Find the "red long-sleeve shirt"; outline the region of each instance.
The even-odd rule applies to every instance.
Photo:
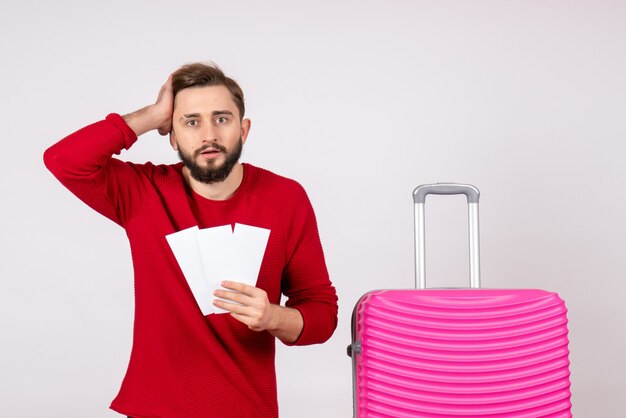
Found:
[[[197,225],[202,228],[238,223],[261,227],[271,231],[256,286],[267,292],[270,303],[279,304],[282,292],[287,298],[286,305],[299,310],[304,318],[304,327],[295,345],[322,343],[332,335],[337,323],[337,296],[328,276],[313,210],[304,189],[296,182],[245,163],[243,182],[232,197],[223,201],[208,200],[197,194],[186,184],[181,173],[182,163],[172,165],[134,164],[111,157],[132,146],[138,138],[118,114],[109,114],[107,118],[73,133],[48,149],[44,155],[45,164],[61,183],[87,204],[125,229],[130,243],[135,277],[135,314],[132,351],[127,371],[119,392],[109,408],[122,414],[140,418],[278,417],[274,359],[276,339],[267,332],[255,332],[227,314],[203,315],[165,238],[168,234]]]

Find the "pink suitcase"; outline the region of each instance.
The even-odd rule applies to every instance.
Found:
[[[556,293],[533,289],[480,289],[478,215],[479,192],[474,186],[453,184],[422,185],[415,189],[416,286],[419,290],[378,290],[366,293],[355,306],[352,318],[352,344],[347,348],[353,364],[354,416],[361,418],[414,418],[481,417],[488,418],[571,417],[567,312],[564,303]],[[427,194],[466,194],[469,206],[470,244],[470,289],[426,289],[425,277],[424,224],[424,203]]]

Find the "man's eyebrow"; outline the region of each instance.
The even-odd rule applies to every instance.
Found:
[[[180,118],[179,120],[185,118],[189,118],[200,117],[200,114],[198,113],[191,113],[189,114],[183,114]]]
[[[222,115],[228,115],[233,116],[233,114],[231,111],[227,110],[216,110],[218,111],[213,111],[212,114],[213,116]]]
[[[232,112],[228,110],[217,110],[212,112],[212,116],[223,115],[227,115],[234,116],[233,112]],[[200,113],[192,113],[188,114],[183,114],[179,120],[183,119],[184,118],[196,118],[201,116]]]

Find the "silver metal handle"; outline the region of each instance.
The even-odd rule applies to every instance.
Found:
[[[479,242],[479,214],[478,205],[480,193],[476,187],[469,185],[450,183],[435,183],[437,184],[421,185],[414,189],[413,193],[415,213],[415,260],[416,288],[421,289],[426,289],[425,272],[425,213],[424,211],[425,199],[428,194],[449,195],[465,194],[468,202],[469,232],[470,262],[470,288],[480,288],[480,265]]]

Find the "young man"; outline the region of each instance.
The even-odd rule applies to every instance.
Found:
[[[113,114],[70,135],[48,149],[44,156],[45,164],[61,183],[92,208],[125,228],[130,242],[135,276],[135,317],[132,350],[126,376],[110,408],[122,414],[138,418],[278,417],[274,358],[276,337],[288,345],[304,345],[324,342],[333,334],[337,321],[337,296],[328,276],[313,210],[305,192],[298,183],[238,160],[250,129],[250,120],[245,118],[243,94],[237,83],[215,66],[197,63],[184,66],[173,73],[160,91],[156,103],[124,116]],[[195,226],[202,229],[237,223],[271,230],[256,286],[233,282],[222,282],[225,289],[216,291],[214,305],[231,313],[203,315],[166,239],[166,235]],[[163,136],[169,133],[172,146],[183,162],[172,165],[137,164],[112,158],[122,150],[130,148],[140,135],[156,128]],[[279,306],[281,293],[287,296],[286,306]]]

